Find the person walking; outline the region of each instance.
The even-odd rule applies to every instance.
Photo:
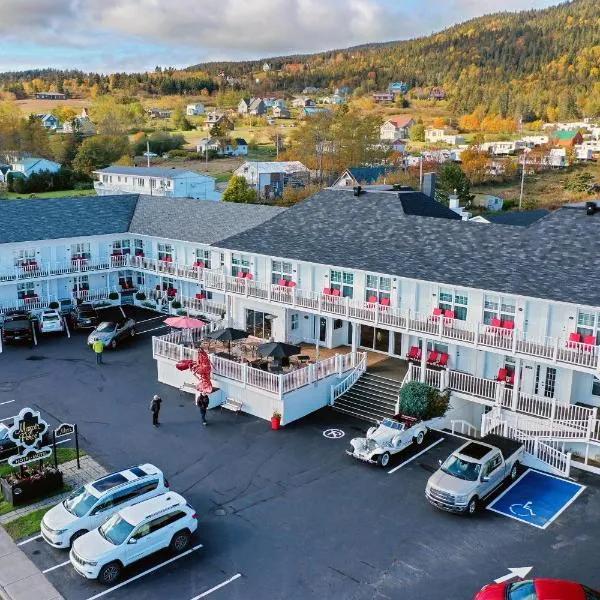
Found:
[[[98,339],[97,339],[92,343],[92,348],[96,355],[96,360],[97,364],[103,364],[102,356],[104,348],[104,345],[102,341]]]
[[[203,426],[207,426],[206,415],[209,404],[209,399],[208,395],[204,394],[200,394],[195,402],[200,410],[202,421]]]
[[[152,422],[153,426],[157,427],[161,424],[158,422],[161,405],[162,400],[159,395],[154,395],[150,405],[150,409],[152,413],[153,417]]]

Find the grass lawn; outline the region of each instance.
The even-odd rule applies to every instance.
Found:
[[[48,494],[38,497],[29,504],[33,504],[45,499],[49,498],[71,491],[72,486],[68,485],[63,485],[63,487]],[[25,504],[15,507],[9,503],[2,497],[0,497],[0,515],[8,513],[16,509],[25,507],[27,504]],[[8,526],[15,522],[23,519],[27,519],[30,515],[26,515],[8,523],[6,527],[8,531]],[[42,514],[50,508],[51,507],[42,508]],[[38,526],[35,531],[39,530],[39,519],[38,522]]]
[[[8,534],[15,540],[32,536],[38,533],[40,529],[40,524],[44,515],[51,507],[45,507],[23,516],[8,523],[4,526]]]
[[[8,192],[0,195],[0,200],[5,199],[39,199],[46,198],[69,197],[75,197],[96,195],[96,191],[93,189],[86,189],[84,190],[71,190],[47,192],[43,193],[21,194],[12,192]]]
[[[221,183],[228,182],[231,177],[232,177],[233,173],[231,172],[225,172],[221,173],[218,173],[213,175],[217,183]]]
[[[56,452],[58,465],[76,459],[76,452],[75,448],[61,447],[57,447]],[[0,464],[0,477],[3,477],[12,472],[18,470],[18,467],[14,468],[5,463]],[[53,466],[54,462],[53,457],[44,461],[47,464]],[[85,456],[86,452],[80,449],[80,457]],[[32,463],[36,466],[37,466],[37,463]]]

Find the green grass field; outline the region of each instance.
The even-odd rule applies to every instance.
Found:
[[[96,195],[95,189],[86,189],[84,190],[71,190],[47,192],[42,193],[22,194],[12,192],[0,193],[0,200],[27,199],[42,199],[47,198],[70,197],[76,197]]]
[[[4,526],[8,534],[15,540],[29,537],[38,533],[40,529],[40,524],[44,514],[52,507],[45,507],[23,516],[8,523]]]

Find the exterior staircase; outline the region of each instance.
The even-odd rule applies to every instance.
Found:
[[[371,422],[378,422],[384,418],[395,415],[398,396],[402,383],[397,381],[379,376],[365,371],[352,386],[336,399],[333,405],[334,410]]]

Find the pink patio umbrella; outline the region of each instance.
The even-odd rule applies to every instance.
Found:
[[[187,316],[179,316],[175,317],[170,317],[165,319],[164,323],[169,326],[174,328],[181,329],[197,329],[203,327],[207,323],[198,319]]]

